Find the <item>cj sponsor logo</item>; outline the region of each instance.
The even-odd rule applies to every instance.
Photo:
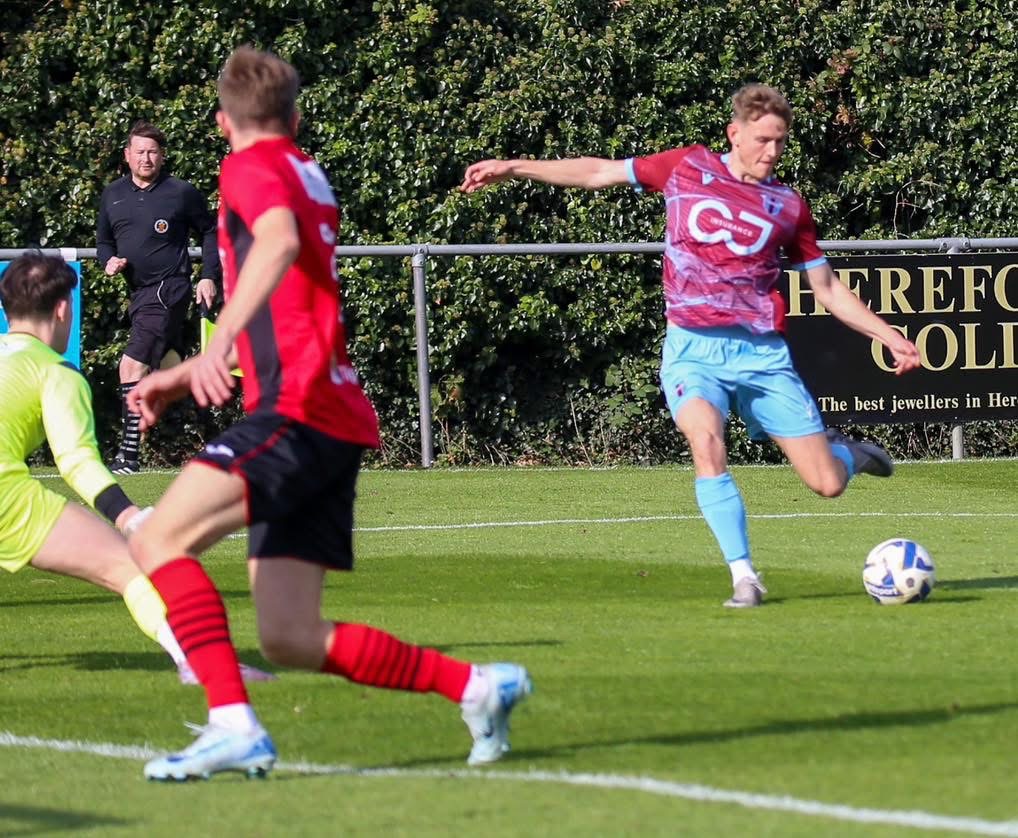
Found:
[[[745,210],[740,210],[737,217],[725,203],[716,199],[703,199],[696,202],[689,211],[687,223],[690,233],[695,240],[705,244],[724,243],[727,248],[738,256],[748,256],[758,252],[766,245],[774,228],[773,223]]]

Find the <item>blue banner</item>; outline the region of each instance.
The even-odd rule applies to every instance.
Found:
[[[66,263],[74,270],[78,277],[78,284],[72,292],[72,325],[67,350],[64,354],[64,358],[80,369],[81,313],[81,263],[77,261],[70,261]],[[0,305],[0,333],[6,333],[8,329],[8,323],[2,305]],[[0,261],[0,281],[9,263]]]

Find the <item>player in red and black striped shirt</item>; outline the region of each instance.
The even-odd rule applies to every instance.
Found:
[[[168,403],[191,392],[201,406],[226,403],[235,380],[229,372],[238,363],[243,372],[245,418],[212,442],[183,470],[132,542],[132,554],[166,602],[169,621],[208,695],[209,725],[189,749],[148,763],[144,775],[159,780],[205,777],[227,769],[262,775],[274,765],[275,747],[252,710],[240,674],[220,596],[195,556],[244,524],[249,526],[249,566],[261,645],[266,657],[280,665],[340,675],[361,684],[420,692],[437,692],[459,704],[474,740],[469,763],[492,763],[508,749],[508,714],[531,689],[527,670],[515,664],[472,665],[405,642],[370,626],[325,620],[319,611],[325,570],[352,568],[353,500],[362,451],[379,444],[377,418],[348,359],[334,258],[339,213],[331,187],[319,166],[296,146],[298,79],[293,67],[273,55],[242,46],[230,57],[220,77],[217,121],[232,148],[220,173],[219,245],[224,258],[225,305],[206,353],[177,367],[145,377],[129,397],[144,429],[152,425]]]

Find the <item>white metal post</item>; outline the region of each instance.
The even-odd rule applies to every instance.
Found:
[[[428,468],[434,463],[434,454],[431,403],[430,371],[426,285],[426,251],[421,249],[412,255],[413,284],[415,307],[415,331],[417,350],[417,368],[418,380],[421,463],[424,468]]]
[[[965,459],[964,432],[964,428],[963,424],[957,424],[952,426],[951,430],[952,448],[952,460],[961,460]],[[949,254],[962,252],[969,249],[965,246],[968,242],[964,242],[961,246],[955,245],[947,249]]]

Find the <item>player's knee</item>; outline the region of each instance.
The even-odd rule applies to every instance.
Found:
[[[682,431],[687,440],[694,462],[705,462],[723,464],[726,458],[725,439],[714,430],[709,428],[689,428]]]
[[[809,483],[810,488],[817,494],[826,498],[834,498],[840,496],[844,491],[846,487],[846,482],[841,475],[834,473],[824,473],[817,476],[817,478]]]
[[[273,664],[281,666],[293,666],[296,651],[293,639],[283,632],[261,629],[259,633],[260,648],[264,657]]]
[[[307,668],[317,666],[320,662],[317,658],[321,656],[315,638],[307,631],[292,625],[286,626],[273,624],[259,626],[259,641],[262,654],[267,660],[276,665],[292,668]]]

